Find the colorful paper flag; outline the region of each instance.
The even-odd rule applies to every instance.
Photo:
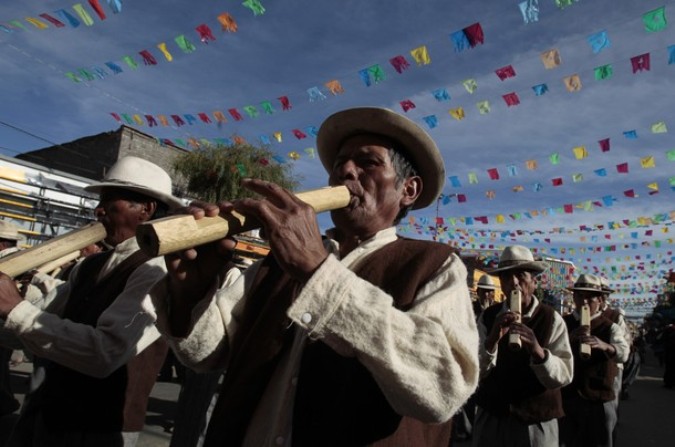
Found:
[[[667,22],[665,14],[665,6],[655,9],[644,14],[642,18],[645,29],[648,32],[654,32],[661,31],[667,27]]]

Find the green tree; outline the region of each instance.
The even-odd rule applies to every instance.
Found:
[[[288,163],[279,163],[273,160],[274,153],[267,147],[259,147],[248,144],[234,144],[226,146],[205,146],[179,156],[174,162],[174,171],[186,181],[186,194],[191,197],[211,202],[253,197],[254,193],[240,186],[240,179],[245,178],[252,178],[261,179],[273,182],[293,191],[299,184],[300,178],[292,173],[292,166]]]

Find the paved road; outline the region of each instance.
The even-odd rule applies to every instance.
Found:
[[[630,392],[630,398],[621,402],[617,447],[661,447],[675,445],[675,389],[665,389],[662,384],[662,370],[651,355],[643,366]],[[139,440],[138,447],[168,447],[170,440],[170,430],[180,385],[173,383],[161,382],[156,384],[150,399],[145,426]],[[22,399],[31,364],[27,363],[13,368],[13,385],[18,398]],[[0,447],[3,445],[3,435],[6,435],[8,421],[0,421]],[[469,447],[471,442],[454,443],[455,447]]]

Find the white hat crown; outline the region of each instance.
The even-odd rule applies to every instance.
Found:
[[[140,193],[159,200],[169,206],[169,208],[175,208],[183,205],[182,201],[172,195],[172,183],[171,178],[167,172],[157,165],[147,160],[129,155],[118,160],[109,170],[102,181],[85,187],[85,190],[96,192],[100,192],[103,187],[112,187],[121,188]]]
[[[543,261],[539,261],[535,260],[533,255],[529,248],[521,245],[514,245],[505,248],[500,257],[497,268],[490,271],[489,274],[497,274],[504,271],[515,269],[527,270],[539,273],[543,272],[548,268],[548,264]]]

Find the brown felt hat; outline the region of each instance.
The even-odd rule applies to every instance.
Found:
[[[333,170],[334,161],[343,141],[352,136],[364,134],[375,134],[389,138],[400,144],[406,158],[410,160],[422,180],[422,192],[411,209],[420,209],[426,207],[435,202],[443,190],[445,179],[445,172],[444,161],[436,144],[430,136],[418,125],[406,117],[388,109],[372,107],[362,107],[344,110],[329,116],[320,127],[317,138],[317,151],[324,167],[329,173]]]

